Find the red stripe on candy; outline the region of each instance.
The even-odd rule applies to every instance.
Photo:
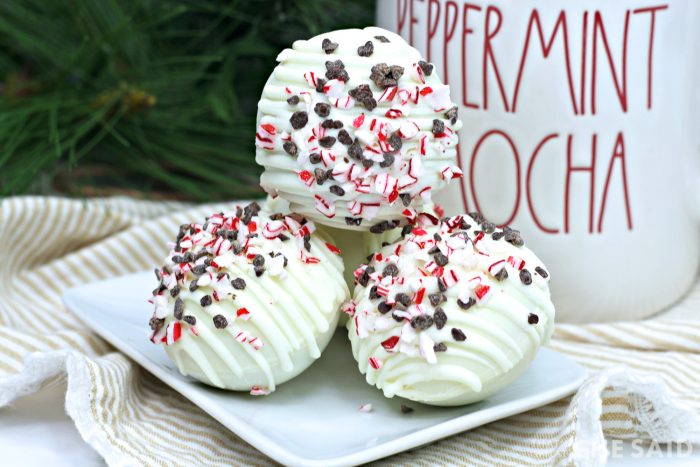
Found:
[[[381,343],[382,346],[386,351],[391,352],[397,344],[399,341],[399,336],[392,336],[387,339]]]
[[[334,245],[330,243],[326,242],[325,244],[328,249],[333,253],[339,255],[343,254],[342,253],[342,251]]]

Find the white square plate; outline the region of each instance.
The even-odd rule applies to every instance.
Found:
[[[63,297],[68,308],[106,340],[205,411],[254,447],[277,461],[287,465],[332,466],[360,464],[420,446],[475,427],[555,401],[574,392],[584,380],[585,370],[566,357],[549,349],[541,349],[531,367],[509,387],[485,401],[467,406],[448,408],[431,407],[396,398],[387,399],[376,389],[365,382],[353,359],[344,329],[339,330],[320,359],[299,377],[280,386],[274,394],[262,397],[213,389],[181,375],[160,346],[152,345],[147,338],[147,322],[151,314],[151,306],[146,302],[155,281],[151,271],[84,285],[70,290]],[[370,413],[358,412],[360,403],[371,403],[374,410]],[[414,413],[402,414],[400,408],[401,403],[414,408]]]

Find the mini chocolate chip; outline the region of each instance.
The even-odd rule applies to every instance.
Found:
[[[183,257],[184,261],[188,263],[194,262],[195,260],[195,256],[192,252],[188,252],[183,255]]]
[[[182,256],[178,255],[174,255],[171,259],[173,263],[182,263],[184,262],[184,258]]]
[[[341,81],[346,82],[349,80],[349,76],[342,61],[340,60],[333,61],[325,61],[326,71],[325,75],[329,80],[333,79],[337,79]]]
[[[149,326],[151,330],[157,330],[161,328],[164,324],[165,319],[154,317],[152,317],[149,321]]]
[[[436,343],[433,348],[434,352],[444,352],[447,350],[447,346],[443,343],[442,342],[440,343]]]
[[[214,326],[218,329],[223,329],[227,327],[228,326],[228,322],[226,318],[222,315],[214,315],[213,320]]]
[[[459,299],[457,301],[458,306],[463,309],[466,310],[470,308],[476,304],[476,300],[472,297],[470,297],[467,301],[466,303]]]
[[[287,99],[288,104],[295,106],[295,105],[299,104],[300,100],[299,96],[295,95],[290,97]]]
[[[454,106],[446,111],[444,114],[445,118],[449,120],[453,124],[455,124],[457,120],[458,116],[458,110],[457,106]]]
[[[436,253],[433,258],[436,264],[441,267],[445,266],[448,262],[449,261],[447,256],[441,253]]]
[[[361,275],[358,280],[358,284],[364,287],[368,286],[369,280],[369,274],[366,268],[365,270]]]
[[[212,297],[209,295],[205,295],[200,299],[200,303],[202,307],[210,306],[212,303]]]
[[[362,84],[353,89],[349,90],[349,95],[355,99],[358,102],[364,106],[367,110],[372,111],[377,105],[377,103],[370,88],[368,84]]]
[[[345,195],[345,191],[341,186],[337,185],[332,185],[329,189],[330,192],[338,196],[343,196]]]
[[[391,263],[386,266],[383,271],[383,277],[391,276],[394,277],[398,276],[399,272],[398,268],[395,264]]]
[[[403,145],[401,138],[398,133],[399,132],[394,132],[389,136],[388,141],[394,151],[399,151],[402,147],[402,143]]]
[[[190,283],[189,287],[189,291],[192,292],[193,292],[198,289],[197,278],[194,278]]]
[[[429,63],[425,61],[422,60],[418,62],[418,65],[422,71],[425,76],[429,76],[432,74],[433,70],[434,67],[432,63]]]
[[[354,144],[353,143],[353,139],[352,139],[347,131],[343,129],[341,129],[338,133],[337,137],[338,141],[347,146]]]
[[[532,325],[537,324],[539,321],[539,316],[533,313],[530,313],[528,316],[528,323]]]
[[[519,247],[524,245],[524,241],[520,235],[519,231],[514,231],[517,233],[513,234],[509,234],[509,232],[505,232],[505,238],[506,242]]]
[[[322,93],[324,92],[324,87],[327,82],[325,79],[321,78],[317,78],[316,84],[316,88],[315,88],[317,92]]]
[[[330,114],[330,105],[323,103],[317,103],[314,108],[314,112],[321,117],[325,118],[326,117]]]
[[[436,307],[441,303],[446,300],[446,296],[444,294],[440,293],[434,293],[428,295],[429,300],[432,306]]]
[[[360,159],[363,155],[363,151],[359,141],[354,141],[350,146],[348,149],[348,156],[349,156],[354,159]]]
[[[400,234],[402,238],[409,234],[412,230],[413,229],[413,225],[409,224],[407,224],[403,226]]]
[[[364,57],[368,57],[372,55],[374,50],[374,47],[372,42],[371,41],[367,41],[363,46],[358,47],[357,51],[358,55]]]
[[[360,226],[362,222],[363,219],[362,218],[358,218],[346,217],[345,218],[346,225],[353,226]]]
[[[406,207],[410,206],[411,202],[412,199],[410,194],[408,193],[400,193],[399,196],[404,207]]]
[[[253,265],[256,266],[263,266],[265,263],[265,259],[263,255],[259,254],[257,254],[253,259]]]
[[[447,317],[444,311],[441,307],[437,307],[434,312],[433,317],[436,327],[439,331],[441,329],[445,326],[447,319]]]
[[[466,336],[463,331],[457,328],[452,328],[451,333],[453,338],[457,341],[462,341],[466,340]]]
[[[298,111],[293,113],[289,120],[294,130],[298,130],[306,126],[308,122],[308,114],[304,111]]]
[[[362,160],[362,164],[364,168],[368,169],[374,165],[374,161],[368,158],[363,158]]]
[[[343,127],[343,125],[342,121],[338,120],[327,119],[322,122],[322,127],[326,129],[338,129]]]
[[[179,295],[180,291],[181,290],[179,286],[175,286],[174,288],[170,290],[170,293],[171,297],[175,297]]]
[[[386,231],[388,227],[388,223],[387,221],[383,221],[370,227],[370,232],[374,234],[380,234]]]
[[[196,318],[193,316],[191,315],[187,315],[183,317],[183,320],[188,324],[192,326],[194,326],[196,323]]]
[[[499,281],[502,281],[508,278],[508,273],[505,267],[502,267],[494,276],[494,278]]]
[[[380,63],[375,65],[371,69],[370,79],[374,82],[377,87],[383,89],[389,86],[396,86],[404,71],[403,67],[394,65],[390,66],[385,63]]]
[[[333,43],[330,39],[326,38],[324,38],[322,42],[322,49],[326,54],[330,54],[338,47],[338,43]]]
[[[246,287],[246,283],[244,279],[242,278],[235,278],[231,283],[232,286],[237,290],[244,290]]]
[[[491,234],[494,232],[495,228],[495,224],[494,224],[490,222],[485,222],[481,224],[481,228],[483,232],[487,234]]]
[[[541,276],[541,277],[546,278],[550,275],[548,273],[546,270],[539,266],[538,265],[535,269],[535,272]]]
[[[419,315],[412,318],[411,323],[412,327],[419,330],[423,330],[427,329],[434,324],[433,318],[428,315]]]
[[[319,144],[323,147],[326,148],[330,148],[335,144],[336,140],[336,138],[332,136],[325,136],[319,140]]]
[[[406,414],[410,413],[414,411],[414,409],[410,407],[403,404],[401,404],[400,408],[402,413],[405,414]]]
[[[444,281],[440,278],[437,279],[438,288],[441,292],[445,292],[447,289],[447,287]]]
[[[504,237],[505,235],[505,233],[501,231],[495,231],[494,233],[493,231],[492,238],[493,240],[497,241]]]
[[[322,185],[327,179],[327,172],[323,169],[319,168],[315,168],[317,169],[314,169],[314,174],[317,184]]]
[[[375,285],[370,288],[369,295],[369,299],[376,299],[381,297],[377,292],[377,286]]]
[[[260,212],[261,208],[261,206],[256,202],[252,202],[250,203],[244,207],[244,218],[248,219],[249,220],[245,222],[249,222],[250,218],[256,215]]]
[[[255,266],[254,268],[254,272],[256,276],[257,277],[261,277],[264,273],[265,269],[264,266]]]
[[[383,43],[388,43],[390,42],[389,39],[384,36],[380,35],[376,36],[374,36],[374,38]]]
[[[480,213],[475,211],[476,212],[471,212],[467,214],[478,224],[481,224],[487,221],[485,217]]]
[[[387,168],[394,164],[395,158],[392,154],[386,153],[384,154],[383,155],[383,161],[379,163],[379,166],[383,168]]]
[[[396,293],[395,298],[396,302],[400,303],[407,307],[409,306],[411,302],[411,298],[408,294],[404,293]]]
[[[206,267],[208,267],[204,264],[202,264],[200,265],[195,266],[192,268],[192,272],[197,275],[201,275],[205,273],[206,271]]]
[[[432,133],[437,136],[443,134],[445,130],[445,125],[443,121],[438,119],[433,119]]]
[[[530,272],[526,269],[522,269],[520,272],[520,279],[524,285],[530,285],[532,282],[532,277]]]
[[[389,304],[385,301],[383,301],[378,304],[378,311],[383,314],[385,314],[389,312],[392,308],[392,305]]]
[[[309,159],[310,163],[315,164],[317,164],[321,162],[322,160],[322,158],[320,154],[318,153],[312,153],[311,155],[310,153]]]
[[[283,148],[286,153],[294,157],[296,157],[298,152],[298,148],[296,144],[291,141],[287,141],[283,143]]]
[[[174,310],[173,316],[178,320],[181,320],[183,316],[184,310],[184,301],[179,298],[175,299]]]

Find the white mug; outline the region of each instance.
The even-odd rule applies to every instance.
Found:
[[[418,48],[450,85],[454,102],[460,103],[460,117],[465,125],[460,133],[459,161],[464,173],[463,183],[435,196],[448,213],[478,210],[495,223],[511,225],[522,232],[526,242],[542,259],[552,273],[551,287],[559,321],[584,322],[639,319],[660,311],[680,298],[696,280],[699,260],[700,176],[698,77],[700,2],[692,0],[592,0],[581,2],[563,0],[473,1],[457,0],[379,0],[377,8],[377,25],[397,32]]]

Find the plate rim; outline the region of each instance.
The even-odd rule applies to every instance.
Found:
[[[82,322],[116,348],[168,386],[193,403],[254,448],[276,461],[284,464],[314,467],[336,467],[362,464],[423,446],[486,424],[552,403],[574,393],[581,385],[587,377],[587,370],[567,356],[544,346],[537,351],[556,354],[569,361],[580,371],[580,375],[568,384],[518,400],[518,404],[516,408],[504,412],[497,406],[466,414],[412,432],[383,443],[348,454],[320,459],[302,457],[286,449],[235,415],[227,412],[217,412],[217,404],[206,397],[199,397],[199,391],[193,391],[188,382],[174,377],[147,358],[143,358],[143,354],[123,341],[89,314],[83,314],[73,302],[72,295],[99,283],[106,283],[131,276],[145,275],[147,271],[139,272],[118,276],[105,280],[91,282],[67,289],[62,295],[63,304]],[[477,420],[469,421],[477,412],[480,416]]]

